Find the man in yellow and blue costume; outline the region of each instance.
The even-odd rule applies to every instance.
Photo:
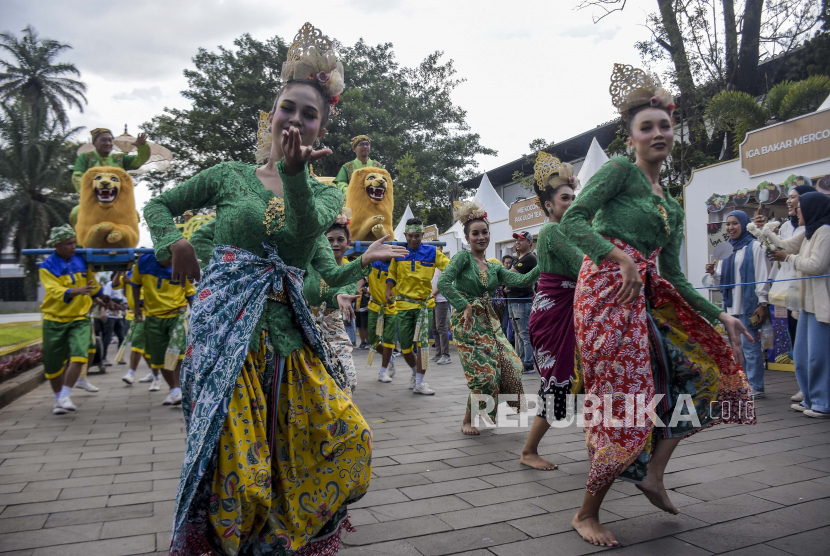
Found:
[[[88,314],[95,298],[101,295],[101,288],[87,268],[86,262],[75,254],[77,245],[74,229],[67,224],[51,230],[47,245],[56,249],[40,266],[39,276],[45,290],[45,296],[40,308],[43,315],[43,339],[42,350],[45,375],[50,381],[55,397],[53,414],[65,414],[76,409],[69,396],[73,387],[77,384],[92,393],[98,389],[87,384],[85,378],[79,379],[84,368],[96,351]]]
[[[386,299],[386,285],[391,262],[377,261],[372,264],[372,271],[366,279],[370,295],[368,305],[367,332],[370,348],[381,354],[382,362],[378,377],[379,382],[389,383],[395,374],[393,350],[396,346],[397,324],[398,313],[395,299],[396,293],[393,289],[393,298],[391,302]]]
[[[429,331],[431,327],[432,308],[436,305],[432,293],[432,281],[436,268],[443,271],[451,260],[434,246],[422,244],[424,225],[420,219],[412,218],[406,221],[405,234],[409,253],[407,257],[391,260],[386,288],[387,303],[397,298],[399,337],[403,356],[412,369],[411,387],[416,394],[431,395],[435,393],[423,380],[429,364]],[[415,358],[413,352],[416,343],[420,357]],[[397,296],[393,295],[392,289],[397,288]]]
[[[181,405],[181,389],[179,385],[179,369],[185,354],[186,336],[187,306],[192,303],[195,292],[194,286],[188,281],[183,289],[180,282],[172,280],[172,259],[158,261],[153,253],[147,253],[140,257],[131,277],[134,298],[139,298],[143,292],[144,304],[134,308],[137,321],[145,320],[144,329],[146,353],[149,357],[154,374],[160,369],[171,390],[163,405]]]

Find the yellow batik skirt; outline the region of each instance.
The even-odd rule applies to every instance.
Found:
[[[336,554],[340,544],[340,529],[348,527],[345,504],[359,499],[368,491],[371,473],[371,431],[357,408],[329,375],[317,355],[308,347],[277,359],[274,378],[266,378],[266,336],[258,351],[250,350],[238,377],[218,444],[211,489],[208,517],[214,531],[213,544],[227,555],[234,556],[251,544],[257,544],[270,554]],[[273,385],[265,392],[262,385],[269,382]]]

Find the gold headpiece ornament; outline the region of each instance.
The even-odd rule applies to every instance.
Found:
[[[632,109],[645,105],[667,109],[671,114],[675,107],[674,100],[671,94],[662,87],[658,78],[630,65],[617,64],[614,67],[611,78],[610,92],[612,97],[612,104],[618,109],[623,120],[628,120]]]
[[[91,131],[92,142],[94,143],[95,141],[98,137],[99,136],[104,133],[110,133],[112,136],[112,132],[110,129],[104,128],[96,128],[92,130]]]
[[[534,167],[534,178],[539,189],[544,190],[548,187],[556,187],[562,185],[567,185],[576,186],[578,179],[574,174],[574,170],[572,165],[568,163],[561,163],[557,157],[545,152],[539,152]]]
[[[357,145],[359,143],[364,140],[368,142],[372,142],[371,141],[368,135],[360,135],[356,136],[351,139],[352,148],[354,149]]]
[[[268,120],[269,113],[261,110],[258,119],[257,142],[257,148],[255,158],[257,163],[261,164],[266,161],[269,157],[273,140],[271,130],[271,126]]]
[[[480,202],[473,200],[466,201],[455,201],[453,204],[453,218],[463,224],[467,221],[477,219],[487,219],[487,214]]]
[[[336,104],[345,87],[343,65],[337,59],[333,43],[318,29],[309,23],[305,23],[296,35],[288,53],[286,61],[282,67],[281,76],[284,82],[295,81],[316,81],[325,91],[331,104]]]
[[[352,208],[343,207],[338,215],[335,219],[334,223],[337,224],[348,227],[351,222],[352,212]]]

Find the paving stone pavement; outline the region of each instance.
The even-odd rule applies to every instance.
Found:
[[[483,431],[480,437],[466,437],[459,432],[467,395],[466,381],[453,349],[453,364],[431,367],[426,379],[438,393],[432,397],[414,395],[408,390],[409,372],[402,360],[392,384],[378,383],[375,368],[365,367],[367,351],[355,351],[360,383],[354,399],[373,429],[373,479],[370,492],[349,511],[357,532],[347,536],[341,556],[506,556],[534,554],[580,556],[605,550],[585,543],[571,530],[570,521],[582,499],[587,470],[584,434],[574,426],[548,431],[539,452],[561,466],[555,471],[536,471],[520,465],[519,456],[530,427],[508,427]],[[102,389],[98,394],[73,393],[78,412],[62,416],[51,415],[52,393],[46,383],[0,411],[0,555],[29,556],[64,555],[105,556],[165,554],[167,550],[185,437],[180,409],[161,406],[167,389],[150,394],[145,383],[127,387],[120,379],[125,366],[114,366],[107,374],[89,376]],[[624,546],[616,554],[692,556],[715,554],[766,556],[826,554],[830,533],[830,422],[811,419],[790,410],[789,396],[797,390],[793,373],[767,372],[767,399],[757,401],[758,426],[718,426],[680,443],[664,480],[682,514],[673,517],[657,510],[630,484],[616,482],[605,501],[602,518]],[[538,376],[523,377],[527,393],[538,391]]]

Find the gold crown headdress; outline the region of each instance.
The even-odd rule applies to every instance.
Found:
[[[487,219],[487,214],[480,202],[473,200],[466,201],[455,201],[453,204],[453,218],[463,224],[467,221],[477,219]]]
[[[618,109],[623,120],[628,120],[632,109],[645,105],[667,109],[671,113],[675,108],[673,96],[662,87],[658,78],[630,65],[625,65],[617,63],[614,67],[611,78],[610,92],[612,97],[612,104]]]
[[[257,141],[257,148],[255,156],[255,160],[259,165],[266,161],[269,157],[273,140],[271,130],[271,126],[268,121],[269,113],[261,110],[258,118]]]
[[[286,61],[283,65],[281,75],[283,81],[316,81],[325,91],[331,104],[336,104],[345,87],[343,65],[337,59],[333,43],[318,29],[309,23],[305,23],[296,35],[288,53]]]
[[[563,163],[555,156],[545,152],[539,152],[534,165],[534,178],[539,189],[544,190],[548,187],[556,187],[560,185],[569,185],[574,186],[578,181],[572,165],[568,163]]]

